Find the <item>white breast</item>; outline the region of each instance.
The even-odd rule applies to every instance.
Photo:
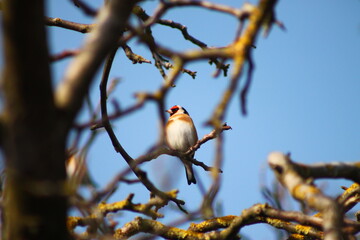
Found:
[[[175,150],[184,152],[186,151],[197,142],[197,134],[195,129],[193,125],[181,120],[177,120],[171,122],[167,129],[166,137],[169,147]]]

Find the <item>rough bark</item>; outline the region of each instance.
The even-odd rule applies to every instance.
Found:
[[[3,2],[4,50],[5,65],[3,78],[5,102],[3,121],[3,144],[6,162],[6,170],[4,232],[5,239],[67,239],[66,220],[67,206],[65,192],[65,169],[64,165],[65,153],[65,133],[60,131],[57,119],[52,92],[46,36],[43,22],[44,16],[44,6],[42,0],[27,1],[15,0],[7,0]]]

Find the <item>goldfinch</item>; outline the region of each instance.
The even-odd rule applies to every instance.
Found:
[[[190,149],[198,140],[197,132],[193,122],[187,111],[182,106],[176,105],[165,111],[170,114],[165,130],[166,134],[166,142],[169,148],[180,152],[184,153]],[[186,159],[181,159],[185,167],[187,181],[189,185],[192,183],[196,184],[196,180],[194,174],[192,164],[190,160],[185,158]],[[188,157],[193,158],[194,154]]]

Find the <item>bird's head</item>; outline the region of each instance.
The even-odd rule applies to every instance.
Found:
[[[186,109],[179,105],[176,105],[167,110],[165,111],[167,112],[171,115],[169,116],[172,116],[176,114],[187,114],[188,116],[188,111],[187,113]]]

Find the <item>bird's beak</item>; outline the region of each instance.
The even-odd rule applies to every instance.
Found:
[[[173,112],[169,109],[170,110],[166,110],[164,111],[170,114]]]

